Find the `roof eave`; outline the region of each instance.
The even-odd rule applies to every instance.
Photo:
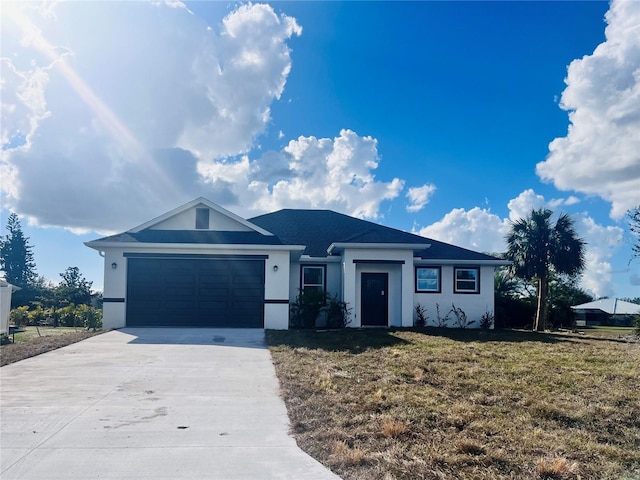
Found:
[[[334,242],[328,247],[327,252],[330,256],[332,253],[348,249],[383,249],[387,250],[391,249],[419,251],[427,249],[432,245],[427,243],[423,244],[397,243],[360,243],[338,242]]]
[[[259,244],[222,244],[200,243],[197,244],[189,243],[180,244],[176,243],[153,243],[131,242],[110,242],[90,241],[83,243],[88,247],[100,251],[111,248],[126,249],[176,249],[174,248],[193,250],[261,250],[284,251],[298,251],[302,252],[307,247],[299,245],[281,245]]]
[[[435,258],[424,259],[416,258],[413,262],[420,265],[481,265],[504,266],[509,266],[512,262],[506,260],[498,259],[494,260],[490,259],[457,259]]]

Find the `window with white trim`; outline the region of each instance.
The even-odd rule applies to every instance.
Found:
[[[301,268],[301,290],[304,292],[316,292],[320,294],[324,293],[326,289],[326,271],[324,265],[317,266],[303,265]]]
[[[416,293],[441,293],[441,267],[436,267],[430,266],[428,267],[415,267],[415,289]]]
[[[454,267],[454,293],[480,293],[480,270],[476,267],[472,268],[466,267]]]

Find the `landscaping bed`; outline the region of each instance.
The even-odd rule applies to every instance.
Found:
[[[31,327],[26,327],[20,333],[16,333],[14,337],[10,334],[9,338],[14,338],[14,341],[0,346],[0,367],[71,344],[101,333],[103,331],[88,331],[83,329],[70,327]]]
[[[550,333],[443,329],[405,330],[346,330],[338,331],[267,331],[267,337],[296,439],[301,448],[346,479],[611,479],[640,478],[640,345],[627,330]]]

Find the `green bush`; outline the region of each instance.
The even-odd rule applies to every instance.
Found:
[[[43,309],[41,305],[37,305],[30,310],[26,306],[18,307],[12,310],[10,314],[11,322],[18,326],[23,325],[37,326],[46,325],[72,327],[78,327],[95,330],[102,328],[102,314],[101,310],[83,304],[78,305],[71,304],[60,309],[49,308]]]
[[[290,324],[291,328],[311,329],[316,327],[316,322],[326,301],[326,293],[308,289],[300,292],[290,307]]]
[[[11,323],[19,327],[27,324],[29,320],[28,307],[26,306],[22,306],[14,309],[10,311],[10,319]]]
[[[318,320],[323,324],[322,315],[326,321],[326,328],[344,328],[350,321],[351,310],[345,302],[339,300],[337,296],[331,297],[324,292],[320,292],[308,289],[310,290],[301,291],[292,304],[290,308],[290,328],[311,329],[316,328]]]
[[[28,312],[28,325],[32,326],[41,325],[45,323],[50,316],[50,313],[48,309],[43,309],[41,305],[37,305],[37,306]]]
[[[80,305],[76,307],[76,309],[78,318],[82,320],[83,327],[88,330],[93,329],[91,330],[95,331],[102,328],[102,311],[98,309],[85,305]]]
[[[346,302],[341,301],[335,296],[331,298],[326,306],[327,320],[327,328],[344,328],[349,324],[351,320],[350,318],[351,310]]]
[[[73,303],[64,307],[57,309],[56,314],[59,326],[74,327],[81,326],[82,324],[78,317],[77,308]]]

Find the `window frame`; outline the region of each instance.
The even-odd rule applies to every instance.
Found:
[[[327,266],[322,264],[301,264],[300,269],[300,292],[303,293],[306,286],[315,287],[321,286],[323,295],[327,293]],[[304,284],[304,273],[307,268],[321,269],[322,273],[322,284]]]
[[[454,293],[459,294],[480,294],[480,275],[481,269],[477,266],[455,266],[453,274],[453,285]],[[460,281],[470,282],[470,279],[458,279],[458,271],[476,271],[475,285],[474,289],[463,288],[459,288],[458,283]]]
[[[196,208],[195,219],[195,230],[209,230],[210,226],[210,208]],[[202,214],[205,214],[206,213],[205,218],[202,217]]]
[[[423,265],[419,265],[415,266],[414,273],[414,281],[415,293],[442,293],[442,266]],[[437,271],[437,289],[419,289],[418,269],[431,269]]]

